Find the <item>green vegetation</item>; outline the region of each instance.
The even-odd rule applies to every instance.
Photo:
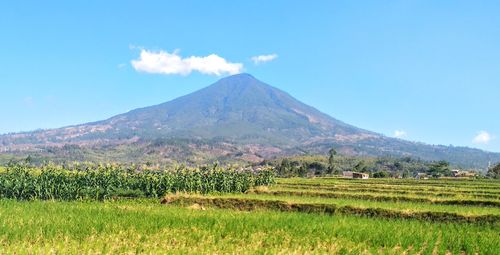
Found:
[[[364,180],[333,178],[313,178],[309,179],[297,178],[282,178],[277,180],[278,184],[273,186],[261,193],[285,192],[289,194],[289,199],[305,197],[309,201],[319,199],[336,202],[349,200],[351,205],[366,205],[370,207],[396,208],[401,210],[410,209],[416,209],[432,211],[454,212],[470,215],[475,213],[500,214],[500,182],[487,179],[476,180],[472,179],[436,179],[426,180],[404,179],[374,179]]]
[[[22,200],[47,199],[73,200],[92,199],[103,199],[117,197],[160,197],[167,193],[174,192],[195,192],[199,193],[230,192],[244,192],[255,185],[268,185],[272,183],[274,176],[272,170],[263,170],[256,172],[241,170],[224,169],[216,166],[212,168],[205,167],[200,169],[180,168],[170,171],[137,171],[132,168],[123,168],[119,166],[110,165],[98,166],[81,171],[77,169],[68,170],[61,167],[50,165],[39,168],[35,168],[24,165],[12,165],[0,174],[0,198],[10,198]]]
[[[141,167],[110,165],[96,166],[79,164],[68,166],[47,166],[35,168],[24,165],[10,166],[0,171],[0,218],[0,254],[43,254],[50,253],[73,254],[89,253],[114,254],[152,254],[175,253],[185,254],[228,253],[255,254],[269,253],[358,254],[497,254],[500,249],[500,181],[493,179],[432,179],[426,180],[381,178],[364,180],[327,177],[317,178],[274,178],[274,172],[268,169],[258,171],[225,169],[217,166],[193,169],[183,167],[171,170],[146,170]],[[333,173],[337,166],[327,159],[327,166]]]
[[[488,171],[488,175],[494,178],[500,179],[500,163],[497,164],[489,169]]]
[[[327,156],[315,155],[287,157],[281,159],[269,160],[264,161],[259,165],[268,165],[275,168],[279,176],[284,177],[300,177],[341,175],[343,171],[354,171],[358,172],[369,173],[372,178],[386,178],[390,177],[405,178],[412,178],[419,173],[424,173],[434,178],[452,176],[451,165],[445,161],[430,162],[432,161],[425,161],[408,157],[401,158],[383,157],[376,158],[372,157],[357,157],[341,155],[337,154],[336,149],[331,149]]]
[[[431,164],[430,168],[428,172],[431,176],[436,177],[447,176],[451,176],[451,171],[449,163],[445,161],[441,161]]]
[[[464,252],[468,254],[496,254],[500,248],[497,225],[481,225],[462,223],[438,223],[425,221],[372,218],[345,215],[332,216],[328,215],[267,211],[255,211],[251,213],[230,210],[171,207],[158,204],[156,200],[145,200],[94,202],[18,202],[10,200],[0,200],[0,214],[2,218],[0,225],[0,254],[46,254],[50,253],[73,254],[91,253],[112,254],[161,254],[168,253],[191,254],[237,253],[242,254],[291,254],[295,253],[336,254],[443,254],[447,253],[458,254]]]
[[[407,222],[409,225],[401,225],[401,231],[408,233],[414,231],[409,226],[415,222],[428,225],[430,229],[445,225],[460,229],[464,226],[475,226],[482,231],[488,229],[494,232],[500,231],[500,182],[490,179],[434,179],[426,180],[404,179],[375,179],[363,180],[336,178],[277,178],[277,184],[269,187],[259,187],[252,189],[246,194],[210,194],[206,195],[186,194],[167,195],[162,203],[185,207],[196,205],[201,208],[215,208],[239,211],[274,211],[284,213],[304,213],[321,216],[329,215],[333,220],[340,217],[355,217],[360,220],[372,220],[379,223],[379,229],[390,229],[389,225],[398,222]],[[500,247],[498,237],[491,236],[490,244],[479,245],[473,249],[462,247],[457,249],[450,247],[457,245],[463,237],[478,234],[477,230],[470,229],[460,235],[454,237],[452,233],[445,245],[442,239],[436,236],[428,240],[432,247],[413,249],[421,246],[417,241],[410,239],[398,244],[396,250],[393,246],[373,247],[369,244],[365,250],[349,249],[347,253],[386,254],[444,254],[448,253],[455,254],[463,253],[496,254]],[[365,241],[376,238],[371,230],[366,229]],[[348,231],[357,232],[356,227],[354,223]],[[399,239],[391,234],[382,238]],[[387,247],[393,248],[386,251]]]

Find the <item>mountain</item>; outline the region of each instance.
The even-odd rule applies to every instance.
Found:
[[[0,136],[0,159],[17,156],[33,155],[37,157],[59,160],[93,160],[187,162],[206,162],[217,160],[259,161],[263,159],[277,156],[310,153],[324,153],[333,147],[345,154],[369,156],[410,156],[430,160],[448,160],[455,164],[470,167],[483,167],[490,161],[500,161],[500,154],[462,147],[434,146],[391,138],[352,126],[329,116],[297,100],[285,92],[266,84],[247,74],[239,74],[224,78],[205,88],[190,94],[162,104],[138,109],[101,121],[56,129],[10,134]]]

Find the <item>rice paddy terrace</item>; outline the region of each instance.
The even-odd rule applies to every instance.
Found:
[[[58,199],[0,200],[0,254],[37,254],[55,253],[68,254],[152,254],[176,253],[183,254],[427,254],[500,254],[500,182],[493,180],[451,179],[423,180],[395,179],[371,179],[365,180],[330,178],[279,178],[273,181],[266,176],[265,182],[250,181],[247,189],[222,191],[216,188],[208,192],[197,191],[197,177],[183,178],[177,172],[176,183],[194,180],[192,185],[172,185],[161,200],[152,195],[124,199],[115,196],[109,199]],[[224,177],[232,183],[241,182],[237,174]],[[175,187],[191,187],[191,191],[185,188],[181,189]]]
[[[332,178],[290,178],[277,180],[277,184],[267,187],[257,187],[244,194],[191,195],[185,194],[167,195],[163,201],[168,204],[187,207],[224,209],[240,213],[246,211],[263,213],[272,211],[282,213],[277,215],[300,215],[305,218],[325,219],[321,224],[333,224],[327,229],[322,229],[324,235],[331,236],[330,242],[324,241],[323,245],[309,247],[311,253],[388,254],[500,254],[500,182],[492,180],[451,179],[428,180],[376,179],[363,180]],[[311,238],[319,238],[315,234],[311,233]],[[312,226],[301,225],[301,227],[307,228]]]
[[[278,179],[278,184],[268,187],[255,187],[244,194],[231,193],[207,196],[195,195],[177,195],[167,196],[163,202],[192,203],[222,208],[249,210],[260,209],[271,209],[284,211],[313,212],[331,214],[342,214],[392,218],[422,219],[431,221],[500,222],[500,186],[498,182],[490,181],[452,180],[397,180],[387,179],[357,180],[333,178],[323,178],[309,179],[297,178],[295,179]]]

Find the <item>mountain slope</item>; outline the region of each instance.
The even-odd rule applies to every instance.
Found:
[[[158,134],[176,137],[185,137],[208,138],[221,137],[241,142],[251,142],[276,143],[287,145],[300,143],[313,137],[336,134],[350,134],[366,132],[334,119],[298,101],[286,93],[259,81],[247,74],[240,74],[223,79],[206,88],[191,94],[160,105],[135,110],[113,118],[101,124],[112,124],[123,129],[130,128],[141,131],[143,136],[150,132],[153,137]]]
[[[307,105],[300,102],[284,92],[259,81],[249,74],[239,74],[222,79],[210,86],[190,94],[159,105],[133,110],[127,113],[115,116],[107,120],[59,129],[50,130],[20,134],[12,136],[9,142],[16,143],[27,141],[31,143],[51,143],[91,141],[96,139],[115,140],[130,139],[134,137],[139,137],[143,139],[167,138],[194,138],[207,139],[220,138],[240,143],[256,142],[260,143],[286,145],[299,145],[312,139],[340,135],[348,135],[361,134],[379,136],[373,133],[359,129],[332,118]]]
[[[444,159],[463,165],[480,167],[490,161],[500,161],[500,155],[467,148],[459,148],[440,146],[433,146],[390,138],[346,124],[302,103],[283,91],[261,82],[248,74],[239,74],[222,79],[205,88],[190,94],[162,104],[138,109],[101,121],[57,129],[13,134],[0,136],[0,143],[4,152],[15,152],[19,154],[36,151],[42,153],[69,144],[76,145],[88,154],[97,151],[104,154],[111,151],[122,153],[122,158],[138,160],[146,153],[164,158],[187,160],[191,158],[205,158],[209,160],[225,158],[230,159],[238,157],[243,160],[258,160],[273,156],[306,153],[324,153],[333,146],[347,154],[364,155],[385,155],[410,156],[433,160]],[[463,156],[468,153],[475,155],[470,158]],[[79,158],[86,159],[84,152]],[[119,155],[112,159],[121,160]]]

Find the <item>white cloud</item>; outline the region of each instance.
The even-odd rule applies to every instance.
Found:
[[[213,54],[203,57],[194,56],[183,58],[178,54],[178,50],[171,53],[164,51],[150,51],[142,48],[139,59],[130,61],[135,71],[150,73],[165,74],[169,75],[173,74],[188,75],[194,71],[200,72],[200,73],[219,76],[225,74],[235,74],[240,73],[243,69],[243,64],[239,63],[232,63],[227,61],[223,58],[215,54]]]
[[[268,55],[261,55],[252,57],[251,60],[256,64],[264,63],[265,62],[269,62],[277,58],[279,56],[276,54],[270,54]]]
[[[407,136],[407,133],[405,131],[401,130],[396,130],[395,129],[394,134],[393,136],[397,138],[402,138]]]
[[[474,138],[472,142],[476,144],[488,144],[493,138],[494,140],[494,136],[490,134],[486,131],[480,131]]]

